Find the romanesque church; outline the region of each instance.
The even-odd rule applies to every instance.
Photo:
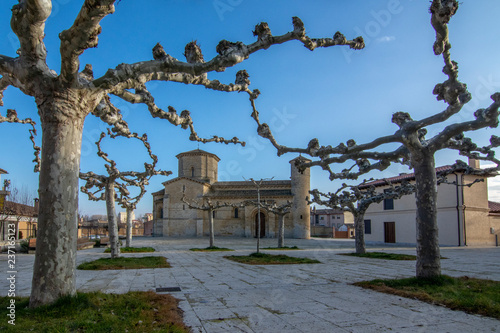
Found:
[[[183,192],[188,200],[195,200],[201,204],[205,200],[209,199],[213,202],[239,203],[246,200],[257,200],[257,188],[251,181],[218,181],[218,163],[221,159],[214,154],[198,149],[178,154],[178,177],[164,182],[164,189],[153,194],[154,235],[170,237],[196,237],[209,236],[209,221],[208,212],[190,208],[182,200]],[[295,159],[290,161],[291,169],[291,176],[289,180],[278,180],[264,181],[260,189],[260,199],[269,202],[275,202],[280,206],[288,201],[293,202],[292,211],[285,216],[285,237],[309,239],[310,235],[310,209],[306,201],[310,187],[310,173],[309,168],[302,173],[295,168]],[[230,207],[217,209],[214,213],[215,236],[256,237],[257,224],[259,211],[258,207],[250,206],[236,208]],[[278,216],[261,208],[260,214],[261,224],[261,237],[277,238],[278,230]]]

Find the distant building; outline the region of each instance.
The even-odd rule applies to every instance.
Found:
[[[163,183],[165,188],[153,194],[154,236],[183,237],[197,237],[209,235],[209,221],[207,212],[189,208],[181,199],[184,191],[187,198],[197,200],[200,204],[206,200],[235,203],[257,199],[257,189],[251,181],[218,181],[218,163],[220,159],[214,154],[199,149],[178,154],[178,177]],[[291,180],[279,180],[263,181],[261,188],[261,200],[273,201],[280,205],[290,201],[294,202],[292,212],[285,216],[285,237],[294,238],[310,238],[310,214],[306,199],[309,194],[309,169],[306,169],[302,175],[295,166],[295,160],[291,160]],[[248,206],[244,208],[223,208],[216,211],[214,223],[216,236],[223,236],[256,237],[257,223],[259,213],[261,218],[261,237],[276,237],[278,230],[278,216],[263,209],[259,212],[257,207]]]
[[[127,219],[127,213],[125,212],[119,212],[118,215],[118,222],[121,223],[126,223]],[[135,213],[133,210],[131,213],[131,220],[135,220]]]
[[[10,240],[12,236],[17,240],[35,237],[37,233],[38,211],[38,199],[34,199],[34,205],[32,206],[13,202],[6,199],[10,193],[8,190],[8,181],[4,182],[2,190],[0,190],[0,241],[5,241]],[[0,175],[9,173],[3,169],[0,169]]]
[[[488,201],[488,192],[487,177],[480,177],[466,174],[463,170],[459,170],[447,176],[449,182],[456,182],[459,186],[448,184],[441,184],[438,188],[437,213],[440,245],[454,246],[475,245],[496,245],[500,228],[500,204]],[[416,244],[416,204],[414,195],[408,195],[396,200],[387,199],[383,202],[371,205],[365,215],[365,240],[375,242]],[[415,182],[415,176],[413,172],[386,179],[392,183],[399,183],[405,180]],[[385,182],[380,180],[366,184],[366,186],[374,185],[382,192],[387,186]],[[450,170],[451,166],[436,167],[436,172]],[[463,185],[472,183],[476,178],[484,180],[469,187]],[[469,165],[479,168],[479,161],[470,160]]]
[[[311,236],[316,237],[350,238],[354,236],[354,217],[350,212],[346,212],[342,210],[332,209],[318,209],[314,206],[311,210]]]

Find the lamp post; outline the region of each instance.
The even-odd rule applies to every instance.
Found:
[[[256,187],[257,189],[257,202],[258,206],[257,219],[257,226],[256,230],[257,236],[257,253],[260,253],[260,242],[261,222],[261,213],[260,192],[260,188],[264,181],[269,181],[273,179],[274,177],[271,178],[261,179],[258,181],[256,181],[252,178],[249,179],[250,182],[251,180]]]

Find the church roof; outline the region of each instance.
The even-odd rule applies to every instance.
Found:
[[[219,162],[220,160],[220,158],[216,155],[212,153],[203,150],[197,149],[189,151],[186,152],[183,152],[175,156],[179,159],[181,157],[188,155],[207,155],[213,157]]]
[[[256,189],[252,189],[248,189],[236,190],[215,190],[210,192],[205,196],[212,198],[237,198],[254,199],[257,197],[257,193]],[[261,189],[260,192],[261,199],[273,197],[292,197],[293,195],[290,189]]]
[[[176,178],[166,181],[162,183],[164,186],[180,180],[188,180],[197,183],[205,185],[209,185],[209,183],[205,182],[195,179],[187,177],[176,177]]]
[[[255,185],[250,181],[219,181],[221,182],[216,182],[211,185],[214,187],[246,187],[255,188]],[[271,180],[269,181],[263,181],[261,187],[276,186],[291,186],[291,181],[289,180]]]

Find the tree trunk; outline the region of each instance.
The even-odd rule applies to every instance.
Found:
[[[357,212],[355,215],[355,243],[356,253],[358,254],[362,254],[366,253],[365,241],[364,234],[364,220],[365,212]]]
[[[126,247],[131,247],[132,237],[133,226],[132,223],[132,214],[133,210],[131,208],[127,208],[126,213],[127,211],[127,217],[126,224],[127,228],[126,233]]]
[[[284,238],[285,240],[284,233],[284,225],[285,219],[284,214],[280,214],[279,217],[278,236],[278,248],[282,248],[285,246],[284,243]]]
[[[109,179],[106,185],[105,189],[106,203],[108,223],[109,240],[110,244],[111,254],[111,258],[116,258],[120,257],[119,237],[118,232],[118,225],[115,210],[115,197],[114,180]]]
[[[438,236],[437,213],[437,183],[434,158],[432,154],[426,154],[415,162],[413,159],[416,182],[416,196],[417,214],[416,218],[417,244],[417,253],[416,276],[420,278],[438,277],[441,273],[440,258],[440,252]]]
[[[214,247],[214,223],[213,214],[214,210],[210,209],[209,211],[208,209],[209,219],[209,233],[210,243],[210,247]]]
[[[30,300],[30,308],[52,303],[60,297],[76,293],[75,281],[76,255],[78,219],[78,181],[83,123],[84,117],[79,117],[77,112],[78,106],[68,103],[63,106],[47,102],[43,106],[39,103],[43,134],[42,139],[42,160],[39,178],[39,205],[37,245],[33,273],[32,288]]]

